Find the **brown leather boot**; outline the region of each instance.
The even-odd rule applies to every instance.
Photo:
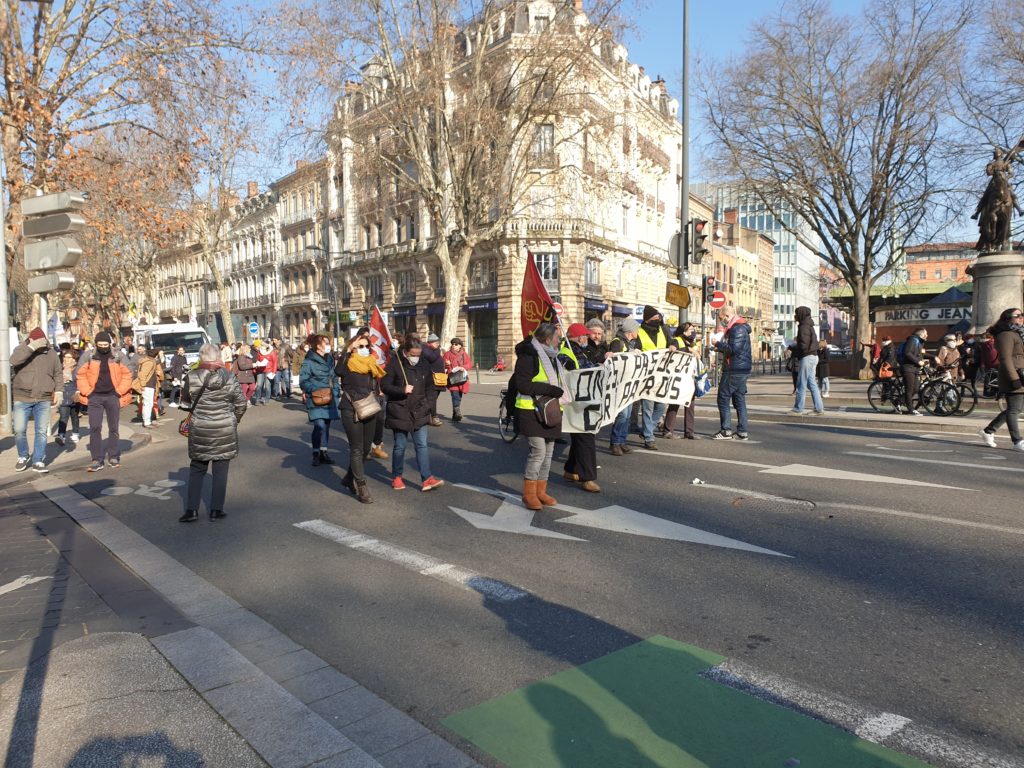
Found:
[[[588,492],[595,493],[600,493],[601,489],[599,485],[594,481],[592,480],[582,481],[580,487],[584,490]]]
[[[537,491],[538,481],[534,480],[529,480],[524,478],[522,500],[526,508],[535,511],[541,510],[543,506],[537,495]]]
[[[543,480],[541,481],[537,481],[537,497],[543,506],[554,506],[558,503],[556,499],[547,494],[547,490],[548,480]]]
[[[365,481],[361,482],[357,480],[355,482],[357,498],[361,503],[368,504],[373,503],[373,499],[368,489]]]
[[[380,459],[385,459],[389,458],[390,454],[384,449],[382,444],[374,444],[370,451],[370,455],[375,458]]]

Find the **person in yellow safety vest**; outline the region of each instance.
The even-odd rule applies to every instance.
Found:
[[[516,346],[516,361],[512,382],[516,394],[515,405],[520,433],[526,437],[529,444],[529,451],[524,472],[522,499],[528,509],[539,510],[544,506],[554,506],[558,502],[546,492],[555,442],[561,435],[561,423],[557,418],[544,423],[537,412],[538,398],[554,398],[560,402],[564,400],[564,370],[557,358],[559,349],[561,332],[555,324],[541,323],[531,336]]]
[[[639,328],[638,335],[642,351],[646,352],[658,349],[676,348],[676,342],[668,337],[665,331],[661,314],[654,306],[646,305],[643,311],[643,322]],[[667,404],[645,399],[640,402],[641,414],[641,436],[643,440],[645,449],[654,451],[658,448],[655,443],[655,427],[662,419],[666,411]]]
[[[596,483],[597,467],[596,433],[570,433],[570,449],[564,465],[564,479],[579,484],[583,490],[593,493],[601,492],[600,486]],[[590,330],[581,323],[573,323],[567,330],[567,340],[563,339],[559,359],[566,370],[595,367],[593,363],[586,357],[585,350],[589,340]]]
[[[697,330],[693,323],[686,322],[677,328],[673,338],[677,348],[681,351],[690,353],[696,356],[700,357],[700,342],[697,336]],[[662,436],[667,439],[674,439],[678,437],[674,431],[674,425],[679,409],[679,404],[670,404],[665,413]],[[689,406],[684,409],[684,439],[695,439],[694,427],[695,417],[695,406],[696,396],[691,401]]]

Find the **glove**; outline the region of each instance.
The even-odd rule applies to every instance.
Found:
[[[27,345],[31,350],[36,351],[44,348],[48,345],[48,341],[44,336],[43,338],[32,340],[27,341]]]
[[[1011,390],[1016,392],[1024,389],[1024,382],[1019,379],[1012,382],[1010,386]]]

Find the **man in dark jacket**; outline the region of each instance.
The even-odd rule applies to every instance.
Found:
[[[900,360],[902,377],[904,381],[908,411],[908,415],[917,416],[922,415],[916,406],[919,383],[919,370],[927,363],[927,357],[924,351],[923,342],[927,340],[929,334],[925,328],[918,328],[904,341],[902,360]]]
[[[797,361],[797,373],[795,401],[791,414],[804,415],[805,392],[810,389],[815,414],[824,413],[824,408],[816,377],[818,358],[818,341],[810,308],[800,305],[795,312],[795,318],[798,325],[793,356]]]
[[[50,405],[59,405],[57,392],[63,393],[63,380],[61,359],[57,351],[49,346],[46,336],[42,329],[37,327],[9,354],[12,374],[13,424],[18,455],[15,470],[21,472],[30,467],[36,472],[44,473],[48,471],[44,462],[50,419]],[[35,422],[34,444],[30,456],[27,437],[28,420],[31,416]]]
[[[628,318],[621,322],[618,332],[608,345],[608,351],[614,354],[626,352],[640,351],[641,345],[638,337],[639,325],[635,320]],[[627,406],[620,411],[616,418],[612,428],[610,439],[610,450],[613,455],[620,456],[631,451],[626,443],[632,406]]]
[[[737,414],[737,426],[735,437],[740,440],[748,440],[746,397],[748,380],[752,366],[752,353],[750,339],[750,328],[743,317],[738,315],[733,305],[726,305],[719,311],[719,322],[725,329],[721,335],[715,334],[712,338],[715,348],[726,355],[726,359],[718,391],[717,402],[720,418],[720,431],[714,435],[712,439],[733,439],[730,403],[735,407]]]
[[[586,323],[589,339],[583,351],[584,354],[591,363],[598,366],[602,365],[609,355],[609,351],[608,344],[604,341],[605,331],[605,326],[603,321],[595,317]]]
[[[170,398],[170,407],[179,407],[181,392],[185,376],[189,368],[184,347],[180,345],[175,354],[170,361],[169,370],[172,386]]]
[[[437,334],[431,333],[427,337],[422,354],[429,364],[432,377],[432,380],[428,386],[428,397],[430,405],[430,425],[436,427],[444,425],[437,415],[437,403],[440,392],[445,388],[440,387],[433,383],[433,374],[447,374],[443,356],[440,350],[440,339]]]

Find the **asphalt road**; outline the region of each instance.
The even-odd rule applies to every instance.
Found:
[[[444,736],[441,718],[652,635],[666,635],[788,679],[1010,754],[1024,752],[1024,570],[1020,554],[1024,531],[1021,509],[1024,454],[1010,451],[1005,435],[993,451],[972,434],[921,434],[833,428],[813,419],[798,423],[753,422],[750,441],[659,441],[660,451],[612,457],[599,438],[600,495],[588,494],[563,482],[557,454],[550,488],[564,508],[536,513],[532,526],[576,539],[479,529],[451,509],[492,516],[503,502],[455,483],[518,494],[527,443],[501,444],[495,427],[496,385],[478,387],[464,402],[465,422],[431,430],[433,472],[448,483],[430,494],[420,493],[411,448],[406,463],[407,491],[389,488],[390,462],[371,462],[373,505],[361,505],[339,486],[343,467],[311,467],[305,411],[297,404],[252,408],[242,424],[243,454],[231,466],[227,521],[178,525],[183,487],[161,488],[185,479],[186,444],[167,423],[153,444],[131,455],[118,470],[63,475],[74,487],[313,652]],[[776,554],[594,528],[600,521],[579,512],[613,505],[735,540]],[[405,549],[530,592],[529,598],[507,602],[489,587],[474,592],[402,564]],[[384,541],[383,552],[355,549],[294,526],[315,519]],[[718,426],[701,411],[697,431],[709,436]],[[340,428],[332,440],[342,463],[348,451]],[[625,519],[629,513],[613,509],[608,519]],[[441,414],[451,412],[443,394]]]

